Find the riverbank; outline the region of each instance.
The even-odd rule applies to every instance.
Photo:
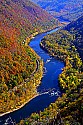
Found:
[[[43,30],[40,32],[35,32],[26,38],[27,39],[23,41],[23,43],[25,46],[29,45],[30,41],[33,39],[34,39],[35,36],[43,33],[49,32],[57,28],[64,27],[62,26],[67,25],[62,23],[58,26],[56,26],[52,28],[47,30]]]
[[[12,108],[11,106],[11,110],[4,113],[2,113],[1,112],[0,117],[15,111],[23,107],[23,106],[34,98],[38,96],[39,94],[37,92],[37,88],[39,85],[40,84],[43,72],[43,61],[41,60],[38,61],[35,62],[37,62],[36,65],[37,65],[35,71],[34,71],[32,75],[31,73],[31,78],[27,80],[22,84],[20,86],[16,87],[11,91],[9,91],[10,94],[15,92],[16,91],[20,89],[18,88],[24,88],[25,91],[26,89],[25,94],[26,95],[23,94],[24,97],[23,98],[25,101],[22,100],[22,95],[20,99],[20,96],[19,99],[17,103],[14,103],[14,107],[15,107],[17,108]],[[17,99],[17,95],[15,98]],[[29,86],[27,85],[30,84]]]
[[[42,77],[42,71],[44,71],[42,70],[43,69],[43,64],[40,64],[40,62],[39,61],[36,61],[37,63],[36,63],[36,71],[33,71],[32,75],[31,76],[32,77],[31,80],[33,83],[35,87],[36,86],[36,88],[39,86]],[[28,100],[28,101],[25,101],[26,102],[20,105],[20,103],[21,101],[20,100],[18,101],[19,102],[19,105],[15,106],[16,104],[14,104],[14,106],[15,108],[13,109],[13,106],[11,106],[11,110],[7,112],[3,113],[0,114],[0,116],[6,115],[7,114],[11,113],[11,112],[15,111],[23,107],[24,105],[37,96],[38,96],[38,93],[35,96],[31,97],[31,99]],[[17,88],[16,86],[13,90],[11,90],[10,92],[14,93],[16,91],[19,89],[19,87],[22,88],[23,85],[23,88],[24,88],[24,85],[23,84],[25,84],[26,82],[29,82],[30,80],[25,80],[25,82],[22,84],[21,85],[19,85],[19,87]],[[34,81],[33,79],[34,76],[37,76],[38,74],[37,74],[37,68],[39,71],[38,70],[39,74],[41,74],[41,75],[39,76],[39,78],[36,79],[37,82],[37,86],[35,82],[33,82]],[[37,56],[37,58],[41,58],[35,53],[36,56]],[[37,33],[33,35],[37,35]],[[32,38],[28,40],[31,40]],[[36,92],[36,89],[35,89],[35,92]],[[26,87],[25,89],[27,89]],[[33,74],[33,73],[35,73]],[[29,41],[30,42],[30,41]],[[33,50],[32,50],[33,51]],[[41,61],[42,62],[42,61]],[[39,66],[38,65],[39,65]],[[33,80],[33,81],[32,80]],[[28,84],[28,83],[27,83]],[[20,106],[19,106],[20,105]],[[17,107],[17,108],[16,108]]]
[[[16,109],[14,109],[11,111],[5,112],[7,113],[0,114],[0,117],[13,112],[18,110],[22,108],[23,107],[33,99],[37,97],[38,96],[40,95],[38,93],[35,95],[30,99],[20,106]]]
[[[36,75],[32,78],[36,77],[35,78],[34,80],[31,80],[32,86],[30,87],[31,84],[28,83],[28,85],[30,89],[30,90],[34,88],[33,87],[34,83],[38,83],[36,87],[36,89],[38,85],[38,92],[44,92],[44,91],[49,89],[50,88],[56,88],[56,92],[58,90],[59,92],[58,81],[58,75],[63,71],[60,69],[64,67],[64,64],[61,62],[53,59],[52,58],[50,62],[49,62],[49,66],[48,63],[44,64],[44,66],[45,66],[47,70],[46,74],[42,77],[42,73],[41,75],[40,72],[42,70],[42,65],[40,65],[41,67],[41,70],[39,70],[37,74],[34,74]],[[57,96],[50,97],[50,95],[48,94],[44,94],[46,95],[41,95],[40,97],[40,94],[37,98],[33,99],[22,108],[15,112],[10,113],[7,115],[1,117],[0,120],[4,123],[6,119],[10,116],[13,119],[11,120],[15,120],[17,124],[21,119],[23,119],[28,117],[32,114],[31,113],[35,112],[39,112],[48,106],[53,102],[56,100]],[[30,48],[34,48],[33,49],[37,54],[38,55],[39,55],[41,61],[41,57],[45,63],[50,57],[45,51],[44,51],[40,48],[39,44],[42,38],[47,34],[51,33],[55,31],[55,33],[58,29],[58,28],[49,32],[40,34],[38,35],[33,39],[32,38],[30,45],[29,43]],[[39,82],[40,80],[41,82],[41,79],[39,80],[40,79],[38,78],[42,78],[42,85],[41,83],[39,87]],[[56,83],[54,82],[53,77],[56,79]],[[49,77],[49,75],[51,76],[53,73],[53,76],[52,77]],[[55,75],[55,70],[58,73],[56,74]],[[37,96],[38,93],[34,94]],[[23,97],[26,99],[27,96]],[[26,100],[21,101],[23,102]],[[16,101],[19,102],[19,101],[20,100]],[[50,64],[50,69],[49,67]],[[49,83],[48,81],[49,78]],[[23,104],[25,103],[20,103]],[[29,93],[28,91],[27,93]],[[31,93],[33,94],[33,92]],[[31,96],[33,97],[35,96]],[[59,69],[61,70],[58,70]],[[36,82],[35,81],[36,79]]]

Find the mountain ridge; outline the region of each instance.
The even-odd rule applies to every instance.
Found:
[[[19,29],[21,33],[21,34],[23,37],[32,34],[34,32],[39,31],[37,32],[42,32],[42,30],[46,30],[47,28],[49,29],[53,27],[53,26],[58,24],[58,20],[56,20],[50,15],[45,11],[42,9],[37,5],[36,5],[28,0],[27,1],[25,0],[20,0],[22,1],[18,0],[19,1],[15,0],[2,0],[4,1],[0,1],[0,9],[1,7],[0,14],[1,12],[0,16],[1,16],[0,20],[1,24],[2,24],[9,27],[13,26],[15,28]],[[20,37],[22,38],[21,35]]]
[[[45,0],[44,1],[42,0],[32,0],[33,2],[39,5],[55,17],[62,21],[68,21],[69,22],[75,20],[80,17],[83,13],[83,1],[81,0],[62,0],[64,1],[60,0],[47,0],[49,1]]]

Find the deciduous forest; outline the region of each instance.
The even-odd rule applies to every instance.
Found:
[[[36,123],[34,124],[37,125],[42,124],[49,125],[47,124],[52,125],[82,125],[83,121],[83,64],[82,60],[79,55],[77,46],[75,46],[76,40],[80,41],[79,40],[79,35],[82,40],[82,31],[81,27],[83,27],[83,21],[82,19],[83,17],[82,17],[73,23],[74,24],[81,24],[81,26],[75,25],[72,26],[72,23],[63,29],[62,29],[54,33],[50,34],[49,34],[43,38],[40,44],[41,47],[50,54],[56,58],[61,60],[65,62],[65,67],[61,70],[63,70],[61,74],[59,76],[59,83],[62,90],[64,91],[61,97],[58,98],[55,102],[56,103],[49,104],[51,105],[42,112],[38,113],[33,113],[28,119],[22,120],[20,121],[19,125],[26,124],[24,125]],[[68,29],[70,31],[64,30],[64,29]],[[72,30],[69,29],[74,29],[73,32],[71,32]],[[81,30],[78,30],[79,29]]]
[[[72,5],[72,1],[68,2],[64,0],[64,1],[55,2],[54,6],[53,5],[51,9],[52,2],[48,3],[49,6],[47,6],[47,1],[42,4],[42,0],[40,3],[44,9],[43,9],[34,3],[28,0],[0,0],[0,115],[19,109],[32,99],[38,95],[37,88],[40,84],[43,74],[43,60],[37,54],[29,45],[31,39],[38,34],[60,27],[55,33],[49,34],[44,37],[40,43],[41,48],[51,55],[51,56],[60,61],[64,62],[65,66],[62,70],[62,72],[59,76],[58,80],[60,88],[62,92],[62,95],[58,97],[56,101],[52,103],[46,108],[38,113],[34,113],[29,117],[20,121],[17,125],[75,125],[83,125],[83,15],[82,17],[83,5],[82,7],[83,1],[81,0],[78,4],[78,0],[74,0]],[[74,21],[64,27],[55,17],[70,21]],[[45,8],[49,13],[44,10]],[[56,8],[54,8],[55,4],[56,4]],[[55,12],[53,11],[58,10]]]

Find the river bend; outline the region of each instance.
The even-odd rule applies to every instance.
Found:
[[[42,38],[48,34],[49,34],[58,30],[60,28],[57,28],[53,30],[45,33],[39,34],[32,39],[29,45],[30,45],[30,47],[34,49],[37,54],[41,57],[42,60],[43,58],[44,64],[44,70],[43,77],[41,83],[40,87],[39,85],[37,92],[38,90],[39,95],[40,96],[38,96],[33,99],[23,107],[22,108],[18,110],[8,114],[1,117],[0,118],[0,125],[3,125],[5,122],[10,121],[12,122],[10,124],[10,122],[6,125],[11,125],[13,124],[12,121],[17,123],[22,119],[29,117],[31,114],[31,113],[35,112],[39,112],[40,110],[43,111],[44,109],[45,108],[49,106],[51,104],[49,103],[56,102],[54,101],[58,98],[57,97],[61,95],[61,93],[60,89],[58,85],[58,77],[60,73],[61,75],[62,70],[60,70],[64,67],[64,63],[60,61],[55,59],[52,57],[42,49],[41,49],[39,44]]]

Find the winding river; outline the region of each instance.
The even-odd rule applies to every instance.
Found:
[[[18,110],[8,114],[1,117],[0,118],[0,125],[3,125],[5,122],[10,121],[7,125],[13,125],[12,121],[17,123],[22,119],[29,117],[31,114],[31,113],[35,112],[39,112],[40,110],[43,111],[44,109],[45,108],[49,106],[50,104],[50,103],[54,102],[57,98],[59,96],[61,96],[61,92],[59,87],[58,84],[58,78],[59,74],[63,71],[61,70],[64,66],[64,63],[60,61],[53,58],[54,57],[49,56],[49,54],[45,52],[45,51],[40,48],[39,44],[42,38],[48,34],[49,34],[58,30],[60,28],[57,28],[55,29],[45,33],[39,34],[32,39],[30,43],[30,47],[34,49],[37,54],[43,59],[44,63],[44,72],[43,77],[41,83],[41,84],[38,88],[37,90],[41,95],[38,96],[33,99],[23,107],[22,108]]]

